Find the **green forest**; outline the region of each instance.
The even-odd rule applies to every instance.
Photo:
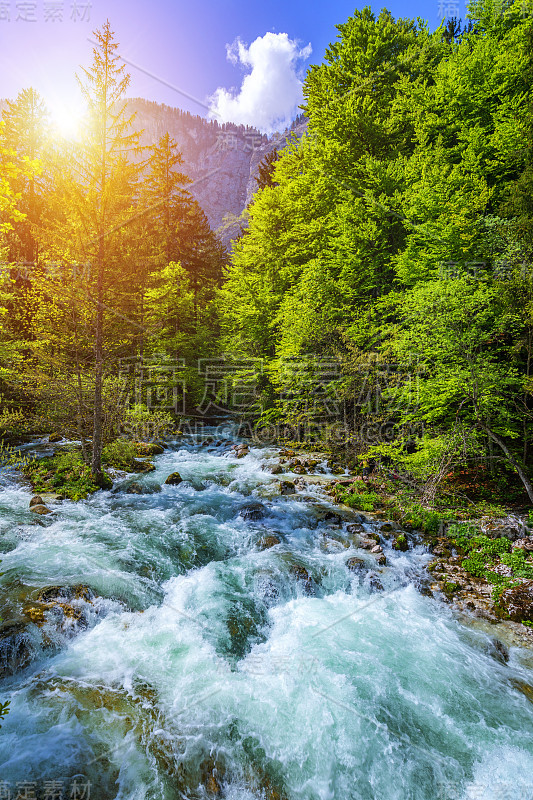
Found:
[[[82,440],[82,459],[97,485],[103,485],[106,453],[151,419],[156,438],[176,417],[138,402],[123,364],[150,357],[179,377],[185,417],[198,415],[206,392],[197,360],[223,358],[232,366],[221,395],[240,398],[229,411],[262,441],[292,441],[332,449],[347,463],[376,458],[416,483],[430,502],[442,487],[480,490],[531,505],[533,378],[533,24],[524,3],[472,3],[467,24],[454,20],[432,32],[423,20],[398,19],[363,8],[341,24],[321,63],[306,72],[302,111],[308,120],[308,132],[262,164],[255,197],[243,215],[241,235],[226,252],[187,188],[179,145],[167,135],[147,151],[141,151],[125,108],[129,79],[109,23],[98,32],[92,63],[78,74],[89,112],[84,137],[78,142],[53,141],[48,134],[45,103],[31,87],[7,104],[0,131],[2,284],[1,293],[1,425],[6,441],[40,430]]]

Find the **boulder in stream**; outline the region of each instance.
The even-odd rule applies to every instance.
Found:
[[[245,520],[253,521],[261,519],[265,514],[265,507],[260,503],[251,503],[241,508],[239,513],[241,517]]]
[[[290,481],[280,481],[280,493],[284,495],[295,494],[296,490],[295,484]]]
[[[365,564],[365,560],[355,557],[351,557],[346,561],[346,565],[350,571],[357,572],[364,568]]]
[[[145,473],[154,471],[156,468],[151,462],[137,459],[133,459],[131,463],[131,471],[138,473]]]
[[[269,549],[280,543],[282,541],[275,535],[271,534],[261,538],[258,543],[259,550],[264,550]]]
[[[125,494],[135,494],[139,495],[144,494],[144,488],[139,482],[135,481],[128,485],[128,486],[125,490]]]
[[[41,503],[37,504],[32,505],[34,506],[30,506],[30,511],[36,514],[41,515],[46,515],[52,513],[52,512],[48,507]]]
[[[393,548],[398,551],[404,552],[408,551],[409,547],[407,539],[404,533],[396,537],[393,543]]]
[[[165,484],[170,485],[177,485],[181,483],[183,479],[182,478],[180,474],[177,471],[170,474],[165,481]]]
[[[164,447],[158,443],[150,442],[136,442],[134,446],[138,456],[152,456],[162,454],[164,453]]]

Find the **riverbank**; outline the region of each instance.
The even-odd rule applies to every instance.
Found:
[[[489,622],[504,629],[503,637],[510,641],[520,641],[524,646],[533,647],[533,520],[531,515],[511,513],[503,514],[504,508],[496,508],[500,516],[486,514],[486,503],[447,507],[442,503],[437,507],[428,507],[416,502],[414,493],[383,471],[377,470],[364,479],[340,463],[330,453],[302,451],[280,447],[278,458],[270,470],[279,475],[287,472],[297,475],[295,486],[300,489],[319,484],[337,504],[345,509],[362,513],[366,519],[375,521],[381,536],[390,539],[395,550],[405,551],[422,541],[434,557],[427,567],[431,578],[426,588],[459,611]],[[340,474],[331,481],[312,474],[316,464],[328,464],[331,470]]]

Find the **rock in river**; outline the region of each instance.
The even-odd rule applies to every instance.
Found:
[[[280,493],[283,495],[293,494],[297,491],[293,482],[287,481],[280,481]]]
[[[165,484],[172,485],[177,485],[181,483],[183,479],[179,473],[180,472],[174,472],[169,475],[165,481]]]
[[[52,513],[52,511],[43,504],[34,504],[34,505],[30,507],[30,511],[37,514],[42,515],[46,515]]]
[[[254,521],[262,518],[265,514],[265,510],[264,506],[260,503],[252,503],[245,506],[241,509],[239,513],[241,517],[245,520]]]
[[[260,550],[264,550],[269,549],[280,543],[281,540],[275,535],[268,535],[259,540],[258,545]]]

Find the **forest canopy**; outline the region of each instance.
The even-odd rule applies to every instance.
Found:
[[[99,33],[92,64],[79,74],[89,111],[84,138],[74,143],[51,138],[44,101],[30,88],[7,106],[0,130],[2,284],[0,362],[2,385],[1,423],[5,432],[49,427],[92,441],[92,471],[99,474],[102,445],[121,434],[120,412],[135,400],[124,380],[124,364],[154,357],[183,388],[181,411],[201,413],[206,395],[198,360],[221,357],[231,360],[234,395],[246,393],[247,404],[222,409],[247,418],[255,431],[273,429],[275,437],[330,443],[395,463],[424,478],[467,466],[517,476],[530,501],[533,333],[533,26],[522,2],[471,3],[466,26],[454,20],[432,33],[422,20],[394,19],[386,9],[377,15],[367,6],[342,23],[322,62],[309,68],[304,84],[306,133],[263,159],[245,230],[227,255],[190,192],[179,146],[167,134],[141,153],[125,103],[129,79],[116,54],[117,44],[108,22]],[[102,80],[104,65],[113,80]]]

